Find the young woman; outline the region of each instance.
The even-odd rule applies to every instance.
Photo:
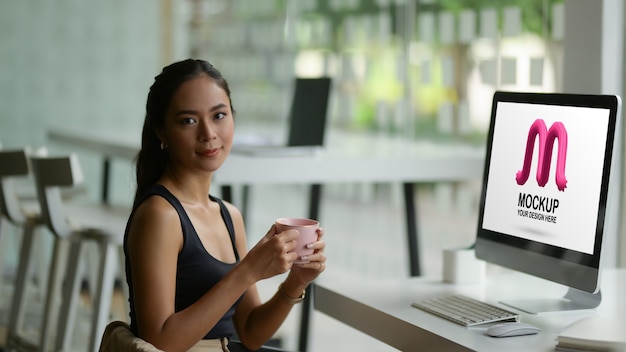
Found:
[[[165,351],[227,351],[227,339],[235,333],[247,348],[255,350],[271,338],[310,283],[325,269],[323,230],[318,230],[318,240],[309,245],[314,251],[307,264],[295,265],[295,240],[299,234],[293,230],[276,233],[275,226],[248,252],[245,230],[241,214],[233,205],[209,195],[213,173],[223,164],[231,149],[234,131],[234,119],[229,87],[219,71],[206,61],[188,59],[168,66],[156,78],[148,94],[141,149],[137,157],[137,188],[134,204],[125,234],[126,274],[130,291],[131,327],[135,335]],[[260,300],[255,282],[289,272],[273,297],[263,304]]]

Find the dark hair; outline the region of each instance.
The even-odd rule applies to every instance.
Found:
[[[161,177],[169,162],[169,154],[160,148],[161,142],[156,133],[156,129],[163,129],[165,124],[165,114],[173,96],[180,86],[187,81],[204,75],[211,78],[226,92],[233,112],[230,89],[227,82],[219,71],[209,63],[203,60],[187,59],[169,65],[163,68],[162,72],[157,76],[149,91],[146,106],[146,114],[143,126],[142,134],[141,149],[136,157],[136,175],[137,187],[132,207],[136,207],[143,196],[156,181]]]

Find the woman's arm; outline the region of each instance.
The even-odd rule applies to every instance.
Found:
[[[262,304],[259,297],[256,285],[252,285],[247,291],[244,297],[237,307],[234,317],[234,323],[241,341],[248,349],[256,350],[271,338],[282,324],[294,305],[293,300],[301,296],[305,288],[324,270],[326,257],[323,252],[325,245],[321,238],[324,234],[323,229],[318,230],[318,241],[311,245],[315,250],[314,254],[309,257],[310,263],[299,266],[292,266],[292,262],[297,259],[297,255],[290,251],[295,248],[295,238],[297,238],[297,231],[292,230],[277,234],[273,225],[264,238],[247,254],[245,231],[240,213],[229,204],[237,236],[236,241],[238,250],[242,258],[242,263],[247,261],[258,262],[259,247],[261,247],[274,238],[286,237],[294,239],[285,242],[284,253],[284,258],[289,261],[287,268],[291,270],[283,285],[272,298]]]

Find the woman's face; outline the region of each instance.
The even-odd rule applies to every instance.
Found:
[[[167,143],[172,167],[185,169],[194,172],[214,172],[222,165],[230,151],[232,145],[234,130],[234,121],[229,99],[225,91],[208,76],[201,76],[183,83],[174,94],[165,115],[165,126],[160,138]]]

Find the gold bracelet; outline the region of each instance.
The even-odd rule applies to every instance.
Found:
[[[304,299],[306,294],[306,290],[303,290],[301,294],[298,298],[293,298],[288,295],[287,294],[284,289],[284,282],[279,285],[279,286],[278,290],[281,297],[285,299],[289,304],[293,305],[302,302]]]

